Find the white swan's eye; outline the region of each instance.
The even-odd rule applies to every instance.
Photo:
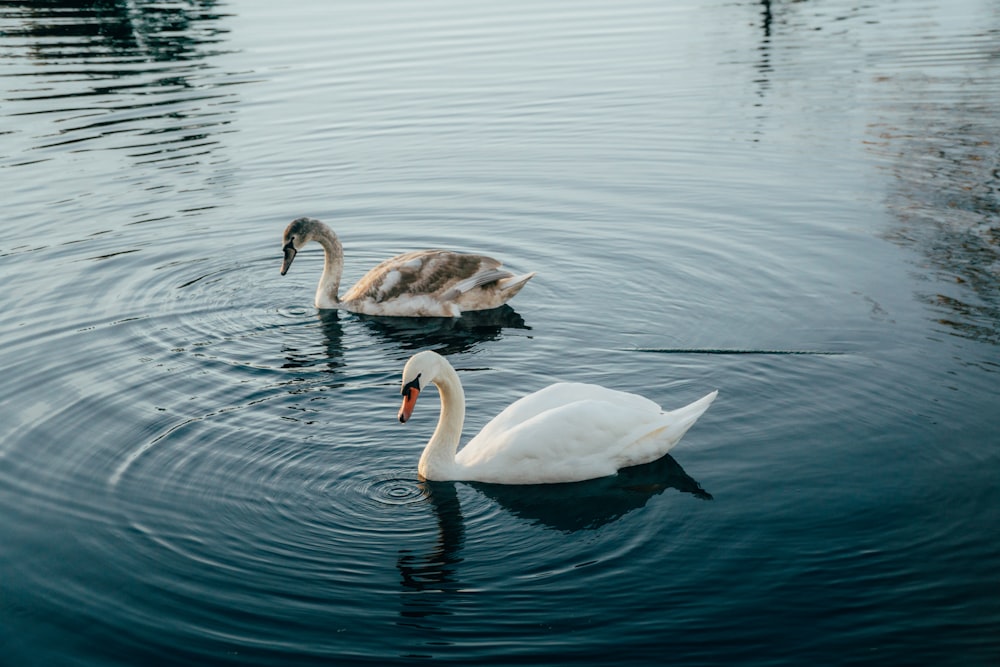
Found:
[[[408,395],[410,390],[415,389],[419,392],[421,389],[419,381],[420,379],[420,374],[418,374],[413,380],[407,383],[402,387],[401,391],[401,395],[406,396]]]

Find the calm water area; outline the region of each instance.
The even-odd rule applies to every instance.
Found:
[[[0,2],[0,665],[130,666],[135,665],[999,665],[1000,644],[1000,5],[994,0],[678,0],[457,2],[198,0],[21,0]],[[425,348],[443,353],[458,370],[468,398],[466,438],[516,398],[558,380],[595,382],[677,408],[717,388],[720,396],[668,457],[610,477],[576,484],[521,486],[421,482],[415,465],[438,417],[436,392],[428,391],[410,424],[398,423],[400,370],[412,354]],[[391,254],[433,247],[482,252],[536,278],[505,308],[455,319],[377,319],[312,306],[323,253],[313,245],[280,277],[282,229],[299,215],[326,220],[345,243],[345,284]]]

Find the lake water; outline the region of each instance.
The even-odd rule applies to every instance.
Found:
[[[997,665],[1000,653],[1000,7],[993,0],[825,1],[425,2],[51,0],[0,3],[0,277],[0,662],[4,665],[330,665],[373,664]],[[410,424],[397,422],[401,366],[418,349],[438,349],[458,368],[469,400],[466,434],[471,435],[513,399],[559,379],[597,382],[676,407],[718,388],[718,400],[666,459],[610,478],[572,485],[511,487],[419,482],[416,461],[437,420],[437,398],[428,391]],[[281,231],[303,214],[328,221],[346,244],[346,284],[392,253],[434,246],[484,252],[536,277],[505,309],[458,320],[388,320],[316,311],[311,302],[323,259],[315,245],[281,278]]]

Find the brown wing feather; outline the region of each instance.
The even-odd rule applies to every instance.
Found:
[[[376,302],[384,302],[409,294],[437,295],[447,291],[457,283],[472,277],[480,271],[497,269],[502,264],[497,260],[484,256],[441,250],[424,250],[402,254],[384,261],[369,271],[342,297],[343,301],[366,299]]]

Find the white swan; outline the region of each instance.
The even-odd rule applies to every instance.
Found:
[[[410,358],[403,370],[399,421],[406,422],[411,416],[419,392],[432,383],[438,387],[441,400],[441,412],[437,427],[418,461],[418,475],[433,481],[475,481],[508,484],[534,484],[581,481],[615,474],[621,468],[655,461],[666,454],[714,401],[717,390],[684,407],[668,412],[644,397],[589,384],[557,383],[517,400],[486,425],[474,438],[458,451],[465,412],[465,397],[458,375],[447,360],[433,351],[423,351]]]
[[[312,240],[323,246],[325,257],[324,270],[317,287],[314,305],[320,309],[341,309],[371,315],[414,317],[459,317],[462,312],[498,308],[518,293],[535,272],[517,276],[501,268],[501,262],[486,256],[439,250],[428,250],[405,253],[382,262],[362,277],[342,298],[338,296],[343,264],[343,248],[335,233],[325,224],[318,220],[304,217],[292,221],[284,231],[281,275],[285,275],[297,253]]]

